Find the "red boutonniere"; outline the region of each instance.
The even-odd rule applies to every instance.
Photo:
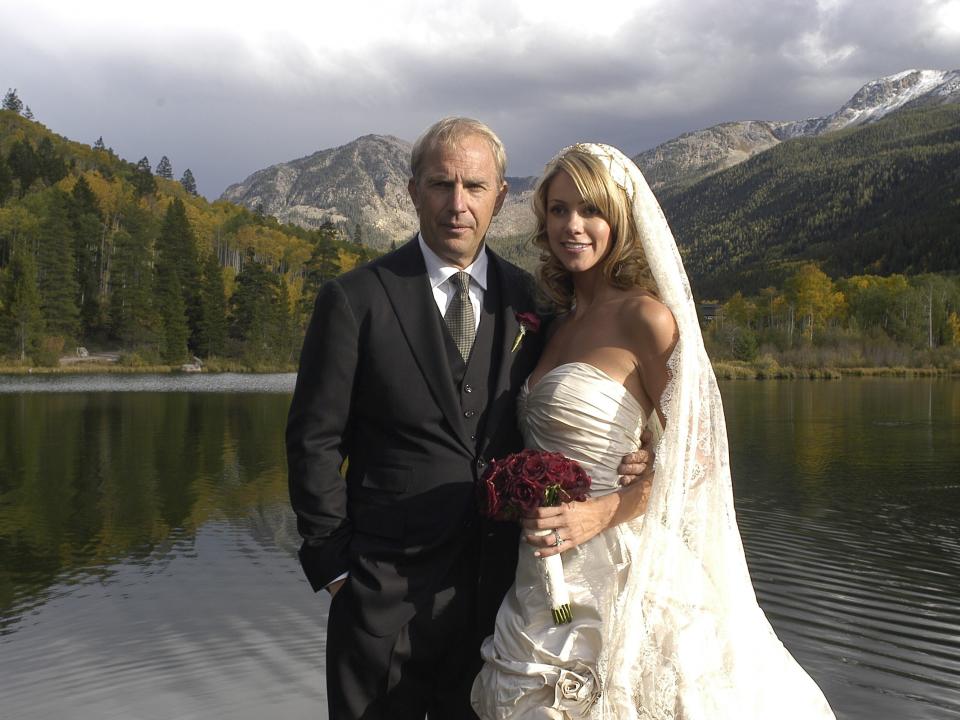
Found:
[[[516,352],[519,348],[526,333],[529,332],[535,333],[539,331],[541,323],[541,318],[536,314],[532,312],[518,312],[515,316],[519,324],[519,328],[513,343],[511,352]]]

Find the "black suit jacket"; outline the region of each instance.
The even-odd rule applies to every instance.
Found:
[[[416,237],[397,250],[323,285],[305,339],[286,431],[290,493],[303,543],[299,557],[310,583],[317,591],[344,572],[350,572],[349,588],[360,622],[375,635],[395,632],[419,610],[431,607],[433,596],[450,585],[451,570],[459,563],[472,563],[477,570],[467,573],[473,587],[458,587],[457,592],[477,593],[479,633],[491,632],[496,609],[515,572],[518,526],[480,520],[476,515],[474,483],[489,461],[517,450],[523,445],[515,420],[515,396],[540,355],[543,333],[527,333],[518,351],[510,352],[519,328],[517,313],[535,311],[531,277],[488,250],[490,273],[497,273],[500,289],[500,343],[494,350],[497,373],[479,438],[472,438],[464,423],[459,398],[446,355],[442,325]]]

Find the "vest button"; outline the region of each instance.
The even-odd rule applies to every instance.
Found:
[[[476,411],[474,410],[468,410],[464,412],[464,417],[468,418],[472,418],[476,415]]]
[[[473,389],[471,385],[467,384],[465,384],[463,388],[464,392],[468,393],[472,393]]]

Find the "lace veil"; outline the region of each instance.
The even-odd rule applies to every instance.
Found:
[[[580,144],[572,147],[598,157],[632,203],[632,211],[661,301],[673,312],[680,337],[668,364],[671,376],[660,403],[666,422],[656,453],[654,482],[646,514],[631,523],[623,534],[630,563],[626,583],[606,632],[598,669],[604,688],[591,716],[605,720],[685,720],[814,719],[835,717],[819,688],[784,648],[758,605],[746,564],[734,511],[725,420],[716,380],[704,347],[692,294],[676,243],[659,205],[638,167],[618,150],[602,144]]]

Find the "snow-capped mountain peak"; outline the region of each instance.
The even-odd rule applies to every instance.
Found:
[[[866,83],[853,97],[836,112],[828,116],[795,122],[783,127],[777,134],[782,139],[804,136],[811,136],[877,121],[891,112],[907,106],[931,105],[957,101],[960,94],[960,70],[947,71],[910,69]]]

